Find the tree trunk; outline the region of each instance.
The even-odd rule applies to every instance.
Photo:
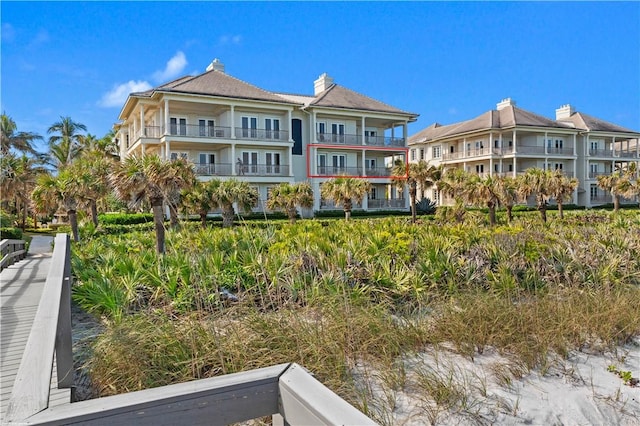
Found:
[[[68,215],[74,241],[78,242],[79,240],[79,232],[77,218],[76,210],[68,210],[67,213]]]
[[[235,212],[232,204],[228,204],[230,205],[223,206],[222,212],[223,222],[223,227],[225,228],[232,227],[233,225]]]
[[[98,226],[98,221],[97,204],[96,200],[91,200],[90,202],[90,206],[92,221],[95,227],[97,228]]]
[[[297,211],[295,207],[293,207],[287,209],[287,215],[291,224],[295,224],[296,223],[296,219]]]
[[[200,216],[202,228],[205,229],[206,229],[206,224],[207,212],[200,212]]]
[[[345,220],[347,220],[347,222],[350,218],[351,217],[352,203],[351,199],[346,199],[344,200],[344,204]]]
[[[492,227],[496,225],[496,212],[495,205],[491,204],[489,204],[488,207],[489,218],[490,222],[490,226]]]
[[[546,207],[546,203],[543,203],[538,205],[538,209],[540,213],[542,219],[546,224],[547,220]]]
[[[163,212],[162,199],[158,199],[156,200],[151,200],[154,222],[155,231],[156,235],[156,250],[158,254],[165,255],[165,232],[163,220]]]
[[[620,200],[618,195],[614,194],[612,194],[613,196],[614,212],[618,212],[618,211],[620,207]]]
[[[563,203],[560,201],[557,202],[559,217],[561,220],[564,219],[563,210]]]
[[[509,205],[506,206],[507,215],[507,219],[508,223],[511,223],[513,219],[512,210],[513,206]]]
[[[172,203],[168,203],[169,207],[170,219],[170,225],[172,229],[176,229],[179,227],[178,214],[177,209]]]
[[[416,207],[417,188],[417,184],[415,181],[411,181],[409,186],[410,190],[410,202],[412,219],[412,223],[414,223],[415,224],[417,220]]]

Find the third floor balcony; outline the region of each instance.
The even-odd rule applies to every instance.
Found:
[[[364,140],[362,135],[325,133],[316,133],[316,141],[321,144],[342,145],[360,146],[363,145],[367,146],[394,147],[405,147],[405,139],[399,137],[377,136],[364,136]]]
[[[166,135],[190,138],[217,139],[235,139],[269,141],[289,141],[289,131],[285,130],[281,130],[250,128],[237,127],[234,129],[230,127],[220,126],[212,126],[192,124],[178,124],[171,125],[165,130],[164,126],[145,126],[137,136],[147,138],[159,138]]]

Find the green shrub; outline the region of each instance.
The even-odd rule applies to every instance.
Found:
[[[103,225],[130,225],[151,222],[153,222],[153,214],[149,213],[137,213],[133,214],[121,213],[109,213],[99,215],[99,223]]]
[[[356,210],[351,211],[351,217],[382,217],[405,216],[410,216],[411,212],[408,210],[376,210],[372,211]],[[324,210],[320,211],[314,211],[314,217],[319,218],[344,218],[345,215],[344,210]]]
[[[0,239],[15,239],[19,240],[23,238],[23,234],[22,230],[18,228],[8,227],[4,227],[0,228]]]

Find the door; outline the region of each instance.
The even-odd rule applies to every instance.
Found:
[[[245,117],[247,116],[241,118],[242,126],[242,136],[245,138],[257,138],[257,117]]]
[[[344,131],[345,127],[344,124],[333,123],[332,126],[332,142],[337,143],[343,143],[345,142],[344,137]]]
[[[258,170],[258,152],[242,152],[242,174],[257,174]]]
[[[280,174],[280,153],[266,153],[266,170],[267,174]]]
[[[318,169],[317,173],[320,175],[326,175],[327,173],[327,158],[325,154],[319,154],[317,158],[317,165]]]

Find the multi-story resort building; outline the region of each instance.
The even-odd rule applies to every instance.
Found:
[[[295,95],[267,91],[226,74],[224,65],[215,59],[203,74],[183,77],[144,92],[130,94],[121,111],[116,129],[121,159],[136,154],[156,154],[165,159],[186,158],[193,161],[200,180],[237,178],[247,181],[258,190],[262,202],[258,209],[262,209],[271,187],[283,182],[310,181],[315,193],[314,211],[336,208],[320,198],[320,185],[332,176],[346,176],[369,179],[372,189],[359,207],[368,210],[377,209],[408,208],[407,193],[396,191],[390,180],[392,162],[397,158],[407,159],[407,124],[416,120],[417,114],[403,111],[336,84],[326,73],[314,82],[314,95]]]
[[[436,166],[442,165],[446,168],[461,168],[468,172],[491,175],[498,174],[516,176],[533,167],[545,169],[560,170],[568,176],[577,178],[580,184],[574,194],[573,203],[588,207],[612,202],[611,195],[597,186],[596,176],[609,174],[618,169],[623,169],[633,162],[640,163],[639,133],[577,111],[570,105],[564,105],[557,109],[555,121],[517,107],[515,101],[508,98],[498,103],[496,108],[470,120],[447,125],[433,124],[409,138],[409,161],[414,162],[423,159]],[[441,204],[446,203],[435,188],[430,188],[423,195]]]

